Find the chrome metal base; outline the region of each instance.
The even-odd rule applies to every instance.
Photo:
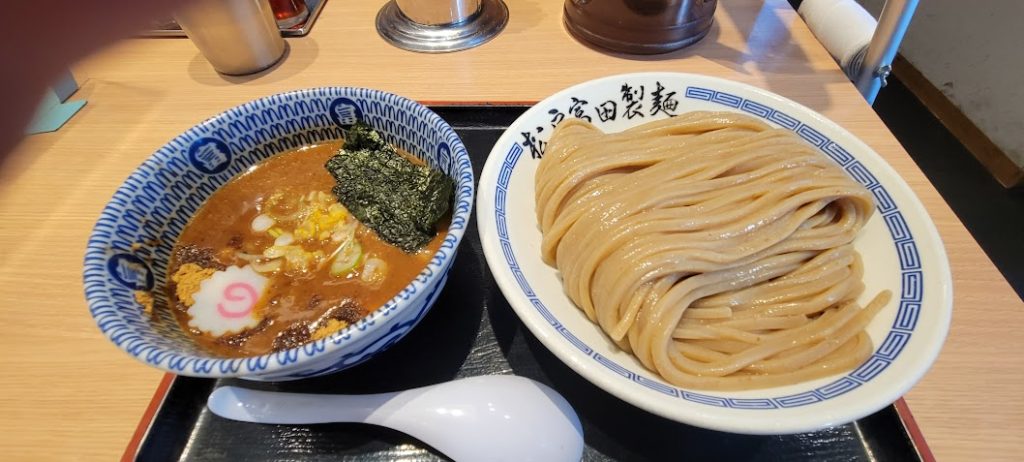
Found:
[[[395,1],[391,0],[379,12],[376,19],[376,26],[379,34],[392,45],[406,50],[429,53],[439,53],[457,51],[474,47],[487,42],[503,30],[508,20],[508,9],[502,0],[482,0],[480,9],[473,15],[463,21],[445,25],[427,25],[414,22],[402,13]]]

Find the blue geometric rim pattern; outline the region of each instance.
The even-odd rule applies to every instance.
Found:
[[[914,331],[921,307],[923,282],[919,253],[904,217],[890,195],[871,172],[842,147],[810,126],[774,108],[731,94],[710,89],[690,86],[686,89],[685,98],[707,101],[731,107],[770,121],[795,132],[843,167],[852,177],[870,190],[876,198],[877,206],[895,244],[901,268],[900,306],[894,323],[885,339],[872,355],[859,367],[839,379],[817,388],[794,395],[759,398],[730,398],[697,393],[673,387],[632,371],[599,354],[562,325],[532,290],[516,259],[509,237],[506,217],[508,186],[513,170],[523,151],[518,142],[508,151],[498,176],[495,194],[495,214],[496,226],[503,254],[509,269],[526,297],[538,312],[556,331],[581,352],[608,369],[638,384],[663,394],[700,404],[724,408],[757,410],[800,407],[832,399],[859,387],[881,373],[898,357]]]
[[[164,145],[127,178],[101,213],[89,239],[84,260],[84,288],[90,311],[101,330],[117,345],[138,359],[177,372],[199,374],[261,375],[287,366],[321,357],[330,344],[338,346],[371,339],[376,327],[399,319],[404,332],[425,315],[445,279],[472,212],[474,176],[467,151],[453,129],[440,117],[416,102],[389,93],[362,88],[324,87],[272,95],[232,108],[192,128]],[[376,311],[333,336],[289,350],[251,358],[226,359],[209,357],[189,340],[165,310],[159,310],[168,322],[151,322],[132,297],[135,289],[152,290],[157,301],[164,301],[163,288],[166,265],[177,237],[191,216],[215,190],[248,167],[275,154],[317,142],[340,139],[342,128],[358,119],[366,120],[391,142],[451,176],[457,183],[451,224],[438,252],[410,284]],[[350,353],[332,367],[307,370],[295,369],[295,374],[332,371],[363,360],[398,339],[393,337],[390,343],[366,350],[364,357],[354,358]],[[152,247],[132,248],[138,242],[153,242]],[[345,350],[331,346],[333,352]]]

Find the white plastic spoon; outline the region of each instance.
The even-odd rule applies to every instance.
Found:
[[[216,389],[208,399],[208,407],[214,414],[233,420],[270,424],[311,424],[333,422],[367,423],[392,428],[420,439],[456,461],[510,461],[579,462],[583,449],[583,435],[579,418],[566,400],[551,388],[527,378],[495,375],[468,378],[401,392],[366,395],[299,394],[260,391],[228,386]]]

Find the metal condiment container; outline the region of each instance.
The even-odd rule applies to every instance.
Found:
[[[438,26],[460,23],[467,20],[479,11],[481,6],[481,0],[395,0],[402,13],[414,22],[425,25]]]
[[[381,10],[376,19],[377,31],[386,41],[400,48],[412,51],[432,53],[450,52],[471,48],[486,42],[496,36],[505,26],[508,20],[508,10],[502,0],[389,0]]]
[[[199,0],[175,15],[178,24],[217,72],[230,75],[241,75],[254,73],[267,68],[276,63],[284,55],[285,45],[268,0]]]

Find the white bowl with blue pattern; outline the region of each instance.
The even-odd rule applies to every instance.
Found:
[[[397,95],[370,89],[342,87],[325,87],[290,92],[266,97],[232,108],[189,129],[159,149],[125,180],[103,211],[90,236],[84,263],[84,286],[90,312],[105,335],[120,348],[143,363],[177,374],[201,377],[240,377],[256,380],[290,380],[333,373],[361,363],[398,341],[424,317],[442,290],[470,217],[474,194],[474,177],[468,153],[457,134],[444,120],[423,105]],[[132,298],[136,290],[151,290],[159,305],[166,306],[163,290],[169,256],[181,230],[209,196],[238,173],[272,155],[313,143],[342,138],[342,129],[359,119],[380,131],[387,140],[454,178],[456,187],[452,218],[442,245],[424,269],[399,294],[361,320],[331,336],[289,350],[247,358],[219,358],[200,348],[183,332],[169,310],[158,308],[152,321]]]
[[[711,77],[677,73],[642,73],[613,76],[579,84],[542,101],[518,118],[496,143],[480,176],[477,217],[484,253],[496,281],[518,316],[546,347],[589,381],[623,400],[648,411],[679,422],[722,431],[753,434],[781,434],[808,431],[845,423],[871,414],[895,401],[923,376],[938,355],[948,330],[952,311],[952,283],[947,257],[935,226],[911,189],[876,152],[838,125],[804,106],[756,87]],[[691,390],[673,386],[642,366],[634,357],[620,350],[565,296],[557,270],[543,263],[540,253],[541,235],[536,220],[534,201],[534,172],[555,124],[567,117],[586,118],[606,132],[616,132],[653,120],[695,110],[734,111],[757,117],[774,126],[790,129],[818,148],[874,194],[878,208],[854,243],[865,265],[863,300],[886,288],[892,291],[894,300],[866,328],[876,349],[865,363],[848,372],[789,386],[746,391]]]

